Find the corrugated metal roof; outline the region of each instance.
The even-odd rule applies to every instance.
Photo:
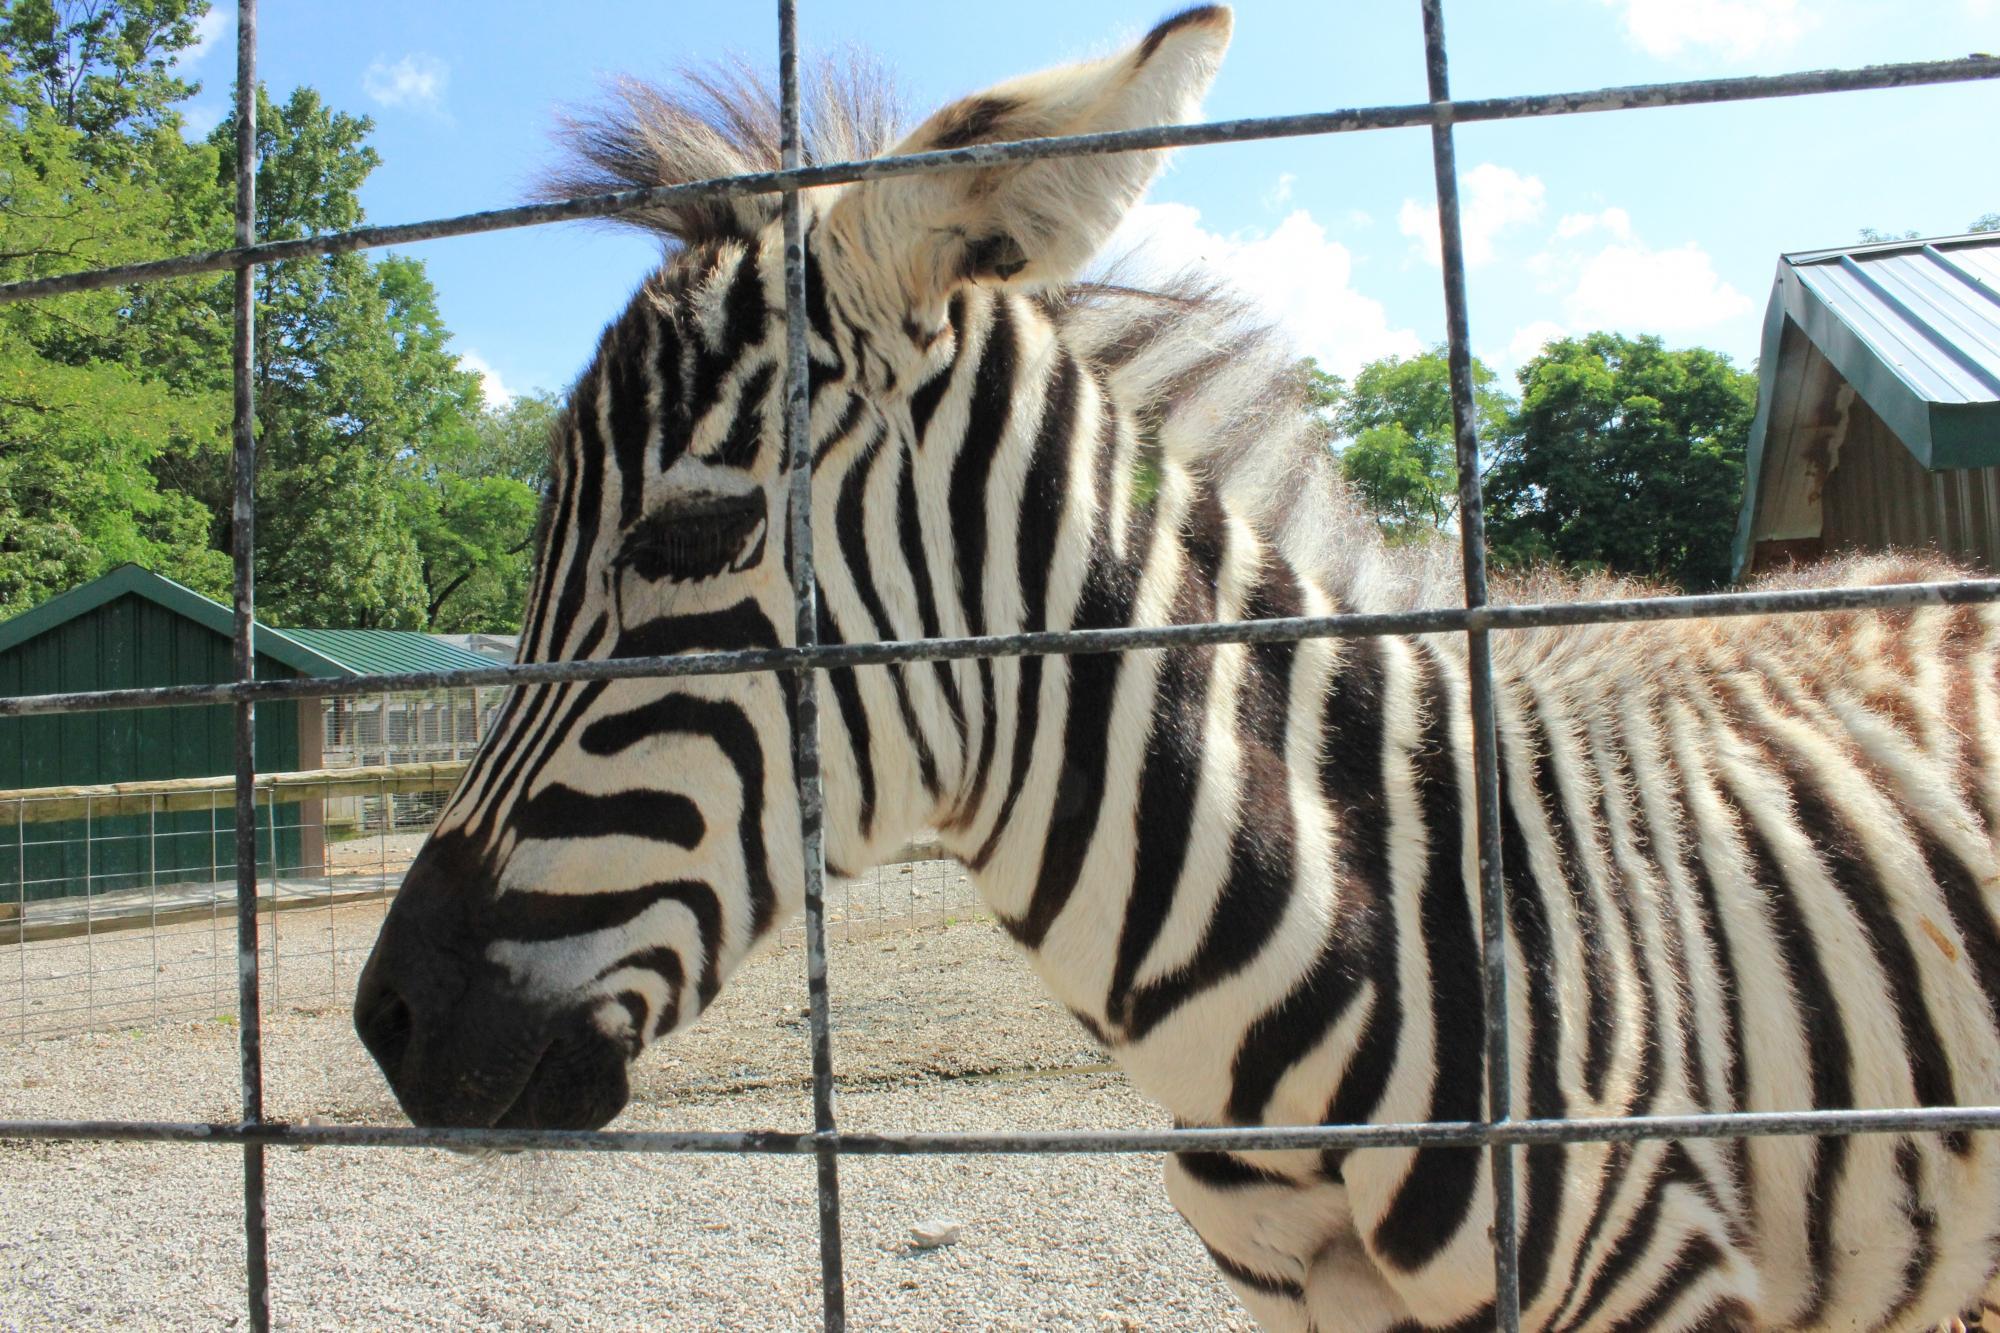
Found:
[[[0,651],[4,651],[128,594],[146,599],[228,638],[234,631],[233,609],[160,575],[131,564],[124,564],[89,582],[69,590],[0,623]],[[320,677],[354,673],[337,662],[302,644],[288,632],[275,630],[257,621],[255,645],[259,657],[269,657],[306,676]]]
[[[1817,531],[1819,485],[1835,461],[1812,454],[1835,439],[1846,412],[1829,396],[1850,388],[1930,474],[2000,466],[2000,232],[1911,240],[1788,254],[1781,256],[1766,317],[1757,414],[1749,440],[1746,487],[1734,555],[1739,573],[1747,569],[1755,542],[1796,535],[1787,526],[1800,502]],[[1787,481],[1786,464],[1802,460],[1802,469],[1764,515],[1759,490],[1766,483]],[[1807,385],[1800,369],[1810,357],[1829,373]]]
[[[1919,394],[1934,403],[2000,403],[2000,233],[1987,236],[1913,244],[1907,248],[1878,249],[1810,256],[1787,256],[1805,286],[1860,335]]]
[[[494,661],[431,635],[413,631],[366,629],[285,629],[282,634],[357,674],[422,672],[492,667]]]

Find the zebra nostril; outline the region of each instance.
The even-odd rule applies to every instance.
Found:
[[[369,1052],[392,1078],[400,1068],[414,1031],[413,1013],[408,1002],[392,988],[382,987],[373,994],[360,997],[357,1002],[357,1030]]]

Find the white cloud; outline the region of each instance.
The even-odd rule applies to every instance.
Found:
[[[1561,324],[1548,320],[1535,320],[1517,329],[1510,339],[1502,357],[1495,358],[1497,368],[1507,372],[1517,369],[1542,351],[1549,342],[1565,336],[1570,331]]]
[[[1564,300],[1564,312],[1572,328],[1602,328],[1673,335],[1702,330],[1750,314],[1753,302],[1719,276],[1708,253],[1694,242],[1667,249],[1654,249],[1635,239],[1609,245],[1583,260],[1574,286]]]
[[[424,53],[412,53],[391,64],[381,58],[374,61],[363,74],[363,89],[370,98],[385,106],[417,105],[435,107],[441,102],[448,80],[448,68],[442,60]]]
[[[1312,355],[1328,370],[1349,377],[1366,362],[1391,354],[1409,356],[1423,349],[1414,330],[1391,328],[1383,304],[1353,289],[1353,258],[1346,246],[1328,239],[1325,228],[1304,209],[1294,210],[1271,232],[1249,231],[1226,236],[1204,229],[1197,208],[1178,203],[1148,203],[1134,208],[1103,250],[1107,256],[1130,256],[1129,267],[1145,278],[1161,278],[1195,265],[1220,277],[1258,309],[1278,322],[1301,352]]]
[[[219,104],[187,103],[180,108],[183,138],[189,142],[195,142],[204,139],[223,119],[226,108]]]
[[[498,372],[478,353],[468,350],[458,357],[460,368],[480,377],[483,395],[486,406],[493,409],[503,409],[510,405],[516,395],[504,382]]]
[[[1629,239],[1632,235],[1631,219],[1625,209],[1610,206],[1599,213],[1584,213],[1566,214],[1558,221],[1556,233],[1560,239],[1573,239],[1601,228],[1618,239]]]
[[[1466,172],[1461,181],[1461,228],[1466,266],[1477,267],[1494,259],[1496,239],[1504,230],[1537,220],[1543,211],[1546,193],[1542,180],[1492,163],[1483,163]],[[1417,252],[1432,265],[1441,265],[1440,231],[1436,204],[1405,199],[1397,219],[1400,231],[1415,241]]]
[[[1654,56],[1675,57],[1693,48],[1715,48],[1738,60],[1788,47],[1817,21],[1801,0],[1599,0],[1603,4],[1621,11],[1627,36],[1632,43]]]
[[[1276,211],[1280,209],[1291,200],[1297,177],[1295,173],[1287,172],[1281,174],[1272,190],[1264,196],[1263,203],[1267,210]]]
[[[1503,348],[1486,348],[1485,358],[1502,372],[1519,369],[1552,339],[1601,329],[1629,335],[1657,334],[1673,340],[1698,339],[1722,346],[1747,327],[1755,308],[1750,298],[1722,278],[1707,251],[1694,242],[1659,249],[1645,242],[1625,209],[1613,206],[1594,213],[1571,213],[1558,219],[1543,249],[1526,262],[1548,300],[1539,316],[1516,329]]]
[[[194,21],[194,41],[177,55],[178,64],[191,65],[201,60],[225,34],[234,31],[233,14],[228,8],[213,7]]]

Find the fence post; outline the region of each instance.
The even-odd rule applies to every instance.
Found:
[[[161,969],[159,961],[158,909],[157,826],[158,797],[152,796],[148,803],[149,926],[152,966],[152,1019],[157,1024],[160,1014],[159,978]]]
[[[84,874],[83,879],[85,923],[86,975],[86,1023],[93,1028],[96,1022],[95,993],[94,912],[93,870],[93,824],[91,799],[87,797],[85,801],[84,834]]]
[[[256,425],[254,413],[255,311],[255,261],[241,259],[235,269],[233,318],[232,543],[234,574],[234,676],[239,683],[255,680],[255,511]],[[239,1041],[244,1124],[256,1127],[264,1118],[256,871],[255,750],[255,705],[240,698],[234,708],[235,825],[237,908]],[[235,153],[235,241],[240,248],[256,240],[257,91],[256,68],[256,0],[238,0]],[[265,1162],[262,1144],[250,1143],[243,1148],[246,1288],[251,1333],[268,1333],[270,1322]]]
[[[1452,118],[1441,111],[1450,105],[1448,62],[1441,0],[1420,0],[1429,99],[1440,111],[1431,128],[1447,333],[1447,357],[1454,425],[1465,607],[1483,608],[1488,600],[1481,464],[1473,390],[1464,254]],[[1490,643],[1485,629],[1466,629],[1475,790],[1475,806],[1486,1049],[1486,1119],[1491,1128],[1511,1121],[1510,1038],[1508,1030],[1507,919],[1501,851],[1496,717]],[[1493,1256],[1496,1325],[1504,1333],[1517,1333],[1520,1323],[1515,1157],[1510,1145],[1490,1140],[1488,1158],[1494,1193]]]
[[[16,799],[17,867],[17,958],[20,984],[19,1017],[20,1040],[24,1045],[27,1041],[28,976],[27,971],[27,927],[25,801],[25,797]]]
[[[823,1311],[827,1333],[846,1329],[838,1151],[830,1142],[836,1133],[824,916],[823,800],[818,731],[818,676],[809,670],[798,677],[793,740],[795,779],[800,807],[814,1130],[822,1144],[816,1154]],[[810,434],[810,402],[804,245],[800,193],[794,188],[782,193],[787,361],[785,442],[789,465],[791,568],[797,645],[817,644],[817,605],[812,508],[813,449]],[[795,0],[778,0],[782,164],[794,170],[801,164],[802,145]]]
[[[279,922],[280,905],[279,901],[280,849],[279,830],[277,820],[277,787],[273,784],[267,787],[267,827],[271,856],[269,901],[270,905],[271,976],[272,1002],[274,1008],[281,1004],[281,934]]]

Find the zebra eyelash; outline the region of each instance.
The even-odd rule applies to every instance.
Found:
[[[684,497],[643,517],[635,524],[613,562],[614,575],[628,569],[650,582],[665,580],[689,582],[747,569],[762,556],[765,528],[765,503],[761,492],[730,495],[699,493]]]

